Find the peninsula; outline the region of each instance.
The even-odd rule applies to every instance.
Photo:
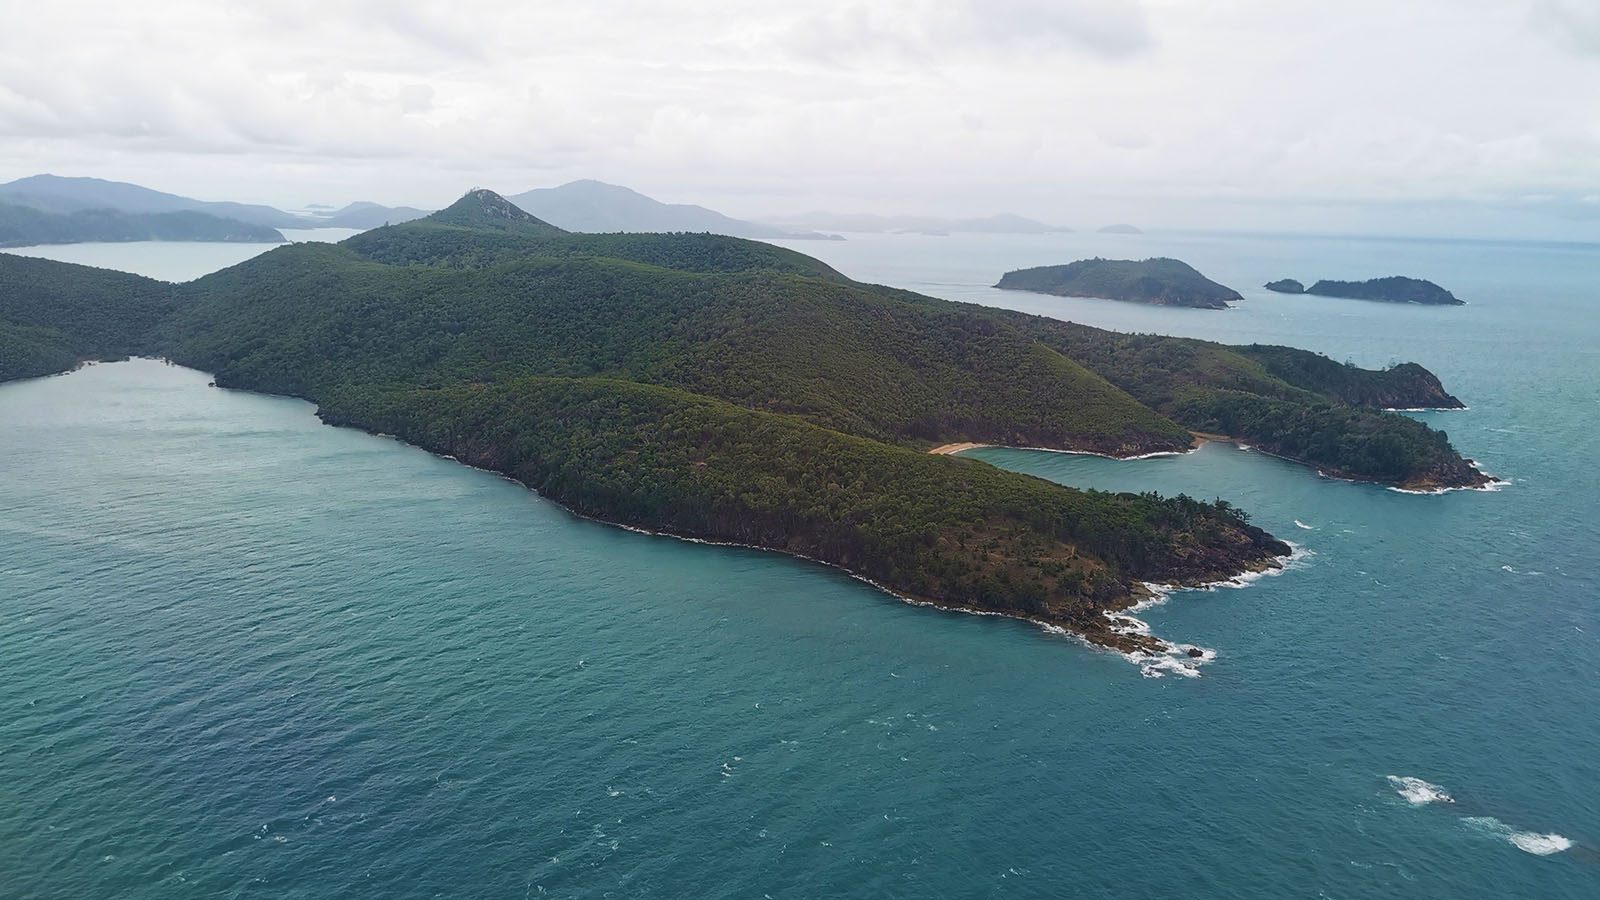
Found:
[[[995,287],[1002,289],[1027,291],[1073,297],[1091,297],[1161,305],[1213,309],[1228,309],[1229,302],[1242,299],[1238,292],[1212,281],[1187,264],[1171,258],[1153,258],[1140,261],[1103,259],[1098,257],[1063,265],[1028,268],[1005,273]]]
[[[1195,585],[1276,566],[1289,549],[1228,502],[1079,490],[927,449],[954,442],[1031,446],[1126,456],[1191,447],[1191,430],[1224,434],[1349,477],[1413,486],[1472,486],[1478,476],[1437,431],[1369,404],[1425,405],[1409,395],[1438,385],[1425,370],[1360,371],[1293,348],[1229,346],[1185,339],[1127,335],[857,283],[813,258],[768,244],[703,234],[573,234],[553,227],[488,191],[474,191],[440,213],[331,244],[294,243],[183,285],[58,262],[0,254],[0,380],[62,372],[85,360],[151,355],[214,373],[216,385],[311,399],[326,422],[380,432],[509,476],[586,517],[691,538],[747,545],[830,563],[908,600],[1051,623],[1126,653],[1168,653],[1173,648],[1149,636],[1121,632],[1107,615],[1149,596],[1145,584]]]
[[[1295,279],[1284,279],[1267,283],[1265,287],[1276,292],[1371,300],[1398,303],[1413,303],[1427,305],[1465,305],[1447,290],[1430,281],[1402,276],[1392,276],[1361,281],[1318,280],[1308,289]]]
[[[155,213],[132,213],[111,209],[81,210],[63,214],[51,213],[20,205],[0,203],[0,247],[98,242],[170,241],[282,243],[286,240],[276,229],[190,210]]]

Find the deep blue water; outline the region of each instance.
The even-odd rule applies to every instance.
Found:
[[[1218,443],[1186,456],[1127,462],[1025,451],[975,450],[991,462],[1073,484],[1227,497],[1308,552],[1288,571],[1243,589],[1182,593],[1141,615],[1159,635],[1216,649],[1201,678],[1146,678],[1124,659],[1023,623],[908,607],[830,569],[768,554],[645,536],[577,519],[512,483],[374,436],[321,426],[303,402],[207,389],[205,374],[138,360],[0,388],[0,897],[786,897],[865,896],[1596,897],[1600,888],[1600,579],[1594,417],[1600,406],[1600,251],[1583,247],[1148,235],[1119,252],[1104,235],[1054,238],[884,237],[802,246],[858,277],[1128,329],[1300,344],[1370,365],[1413,358],[1433,368],[1472,409],[1424,415],[1508,485],[1503,491],[1417,496],[1321,478],[1305,468]],[[1247,295],[1239,310],[1208,313],[1003,293],[985,288],[1003,269],[1091,254],[1176,255]],[[1363,277],[1396,272],[1439,280],[1471,305],[1443,310],[1270,294],[1247,287],[1274,277]]]

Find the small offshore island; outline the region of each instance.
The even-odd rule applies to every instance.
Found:
[[[1103,259],[1098,257],[1062,265],[1036,267],[1006,272],[995,286],[1001,289],[1026,291],[1072,297],[1100,298],[1161,305],[1209,309],[1227,309],[1230,302],[1243,299],[1239,293],[1207,278],[1188,264],[1169,258],[1153,258],[1140,261]]]
[[[675,536],[756,547],[831,564],[912,602],[1049,623],[1130,655],[1176,654],[1175,646],[1121,626],[1114,614],[1152,596],[1150,585],[1197,586],[1278,567],[1291,550],[1226,501],[1076,489],[928,449],[958,442],[1080,451],[1119,457],[1190,450],[1198,432],[1229,437],[1340,477],[1419,489],[1475,487],[1488,481],[1435,429],[1381,408],[1459,403],[1420,365],[1365,371],[1295,348],[1125,334],[855,282],[815,259],[774,245],[707,234],[576,234],[553,227],[482,189],[423,219],[364,232],[339,244],[293,243],[183,285],[54,261],[0,254],[0,381],[66,372],[87,361],[150,355],[213,374],[217,386],[310,399],[325,422],[381,433],[513,478],[582,516]]]
[[[1330,280],[1319,280],[1308,288],[1295,279],[1284,279],[1267,283],[1264,288],[1278,293],[1303,294],[1398,303],[1413,303],[1427,305],[1464,305],[1464,301],[1457,298],[1449,291],[1430,281],[1402,276],[1391,276],[1358,282]]]

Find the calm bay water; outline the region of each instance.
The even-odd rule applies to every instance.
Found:
[[[1123,659],[1021,623],[907,607],[832,570],[767,554],[644,536],[579,520],[512,483],[374,436],[321,426],[303,402],[207,389],[205,375],[144,360],[0,387],[0,821],[0,895],[26,897],[883,896],[1594,897],[1600,886],[1600,545],[1594,526],[1600,251],[1590,247],[1149,235],[1064,237],[886,236],[797,245],[857,277],[1125,329],[1299,344],[1369,365],[1414,358],[1438,372],[1471,410],[1424,415],[1509,486],[1499,492],[1416,496],[1321,478],[1301,467],[1217,443],[1183,457],[1133,461],[990,449],[972,455],[1069,484],[1226,497],[1308,552],[1289,571],[1244,589],[1181,593],[1142,614],[1158,634],[1217,649],[1202,678],[1145,678]],[[986,287],[1005,269],[1096,254],[1178,256],[1247,295],[1233,312],[1170,310],[996,292]],[[1278,277],[1366,277],[1400,272],[1436,279],[1471,305],[1429,309],[1269,294],[1247,286]]]
[[[41,245],[6,249],[0,252],[39,257],[77,264],[132,272],[167,281],[187,281],[244,261],[281,245],[275,244],[240,242],[113,242]],[[358,233],[358,229],[336,228],[280,229],[288,241],[336,242]]]

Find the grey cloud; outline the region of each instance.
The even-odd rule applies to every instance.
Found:
[[[1529,12],[1529,19],[1534,29],[1565,48],[1580,55],[1600,58],[1600,4],[1590,0],[1537,0]]]
[[[1141,5],[1135,0],[964,0],[958,2],[917,1],[896,3],[860,2],[816,5],[780,39],[780,44],[808,58],[844,64],[861,64],[884,58],[927,64],[1018,54],[1078,53],[1109,60],[1126,59],[1151,49],[1154,42]]]

